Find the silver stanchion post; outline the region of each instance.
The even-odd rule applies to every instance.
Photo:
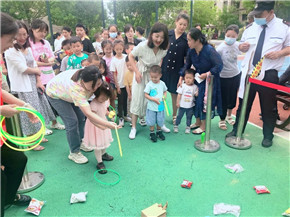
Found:
[[[31,191],[37,188],[43,184],[45,179],[44,174],[40,172],[28,172],[27,167],[28,166],[26,166],[22,179],[22,181],[17,192],[19,193],[23,193]],[[15,132],[15,136],[19,136],[19,137],[23,136],[22,133],[20,124],[19,115],[14,115],[11,119],[13,131],[14,134]],[[23,148],[21,145],[20,148]]]
[[[225,140],[225,144],[230,147],[233,148],[243,150],[251,148],[251,144],[250,140],[243,138],[242,137],[243,128],[245,120],[246,111],[247,107],[249,92],[251,84],[249,81],[249,74],[246,79],[246,84],[244,94],[241,111],[240,114],[239,121],[237,129],[237,133],[236,136],[227,137]]]
[[[202,139],[195,141],[195,148],[200,151],[205,152],[212,153],[217,151],[221,148],[220,147],[219,143],[213,140],[210,140],[211,121],[212,113],[212,97],[213,83],[214,77],[212,74],[210,77],[210,81],[208,85],[207,105],[206,108],[206,124],[205,135],[205,139],[204,141],[200,140]]]

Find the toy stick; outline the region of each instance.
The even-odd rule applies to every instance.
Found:
[[[168,117],[170,114],[167,103],[165,98],[163,98],[164,100],[164,104],[167,115]]]
[[[120,155],[122,158],[122,149],[120,141],[117,127],[115,127],[115,130],[117,138],[119,149]]]
[[[205,138],[205,133],[204,131],[201,135],[201,142],[203,145]]]

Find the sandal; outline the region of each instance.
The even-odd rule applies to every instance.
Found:
[[[45,132],[45,136],[51,135],[53,132],[52,130],[46,128]]]
[[[193,134],[198,135],[202,134],[202,133],[206,131],[202,130],[200,127],[192,131]]]
[[[31,200],[31,197],[27,195],[24,195],[16,194],[13,204],[13,205],[20,206],[28,206]]]
[[[233,125],[235,124],[235,120],[233,120],[231,116],[226,116],[226,119],[224,120],[226,120],[228,124]]]
[[[219,125],[218,123],[219,128],[223,130],[227,130],[226,122],[224,121],[219,121]]]
[[[45,143],[49,141],[47,140],[49,139],[43,138],[41,143]]]
[[[57,122],[57,123],[53,125],[53,123],[50,128],[53,129],[64,130],[65,128],[65,126]]]
[[[174,116],[172,117],[173,121],[173,125],[175,125],[176,121],[176,117],[178,116]]]
[[[191,129],[195,129],[200,127],[200,125],[198,125],[195,123],[196,124],[191,124],[190,127]]]
[[[40,145],[39,145],[32,150],[37,151],[41,151],[45,149],[46,148]]]

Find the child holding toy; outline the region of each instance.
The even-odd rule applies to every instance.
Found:
[[[186,114],[186,128],[185,133],[188,134],[190,133],[190,128],[192,117],[194,113],[195,98],[198,94],[198,87],[194,83],[195,70],[191,69],[188,69],[185,71],[184,82],[182,85],[178,87],[177,92],[178,94],[176,104],[177,108],[179,108],[178,114],[174,127],[174,132],[177,133],[178,131],[178,125],[179,125],[184,114],[185,112]]]
[[[98,161],[97,168],[102,175],[108,172],[100,169],[105,169],[105,165],[104,165],[103,161],[111,161],[115,158],[106,153],[106,149],[110,146],[110,144],[113,140],[111,130],[100,125],[95,125],[87,118],[85,125],[83,143],[86,147],[94,149],[96,160]],[[112,94],[112,90],[109,84],[104,81],[101,86],[94,92],[95,97],[90,104],[91,110],[95,113],[100,117],[106,120],[106,115],[108,115],[109,99]]]
[[[157,65],[153,65],[150,69],[150,77],[151,79],[147,84],[144,91],[145,93],[145,98],[149,100],[148,101],[146,113],[146,120],[147,124],[150,128],[150,138],[153,142],[157,142],[157,138],[160,138],[161,140],[165,140],[165,137],[162,132],[161,128],[164,124],[164,105],[163,98],[166,98],[166,94],[167,88],[164,82],[160,80],[160,79],[162,75],[161,71],[161,67]],[[157,127],[157,130],[156,135],[154,131],[155,125],[156,123]]]

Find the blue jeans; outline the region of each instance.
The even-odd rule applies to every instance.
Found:
[[[174,124],[178,126],[179,125],[184,114],[185,112],[186,114],[186,124],[188,128],[191,125],[192,117],[194,113],[194,107],[190,108],[184,108],[180,107],[178,113],[176,120],[176,124]]]
[[[78,106],[76,106],[72,103],[70,103],[60,99],[54,99],[48,96],[47,97],[48,99],[51,104],[57,112],[63,121],[64,124],[66,128],[66,133],[71,153],[75,153],[79,152],[81,142],[84,136],[85,116]]]

